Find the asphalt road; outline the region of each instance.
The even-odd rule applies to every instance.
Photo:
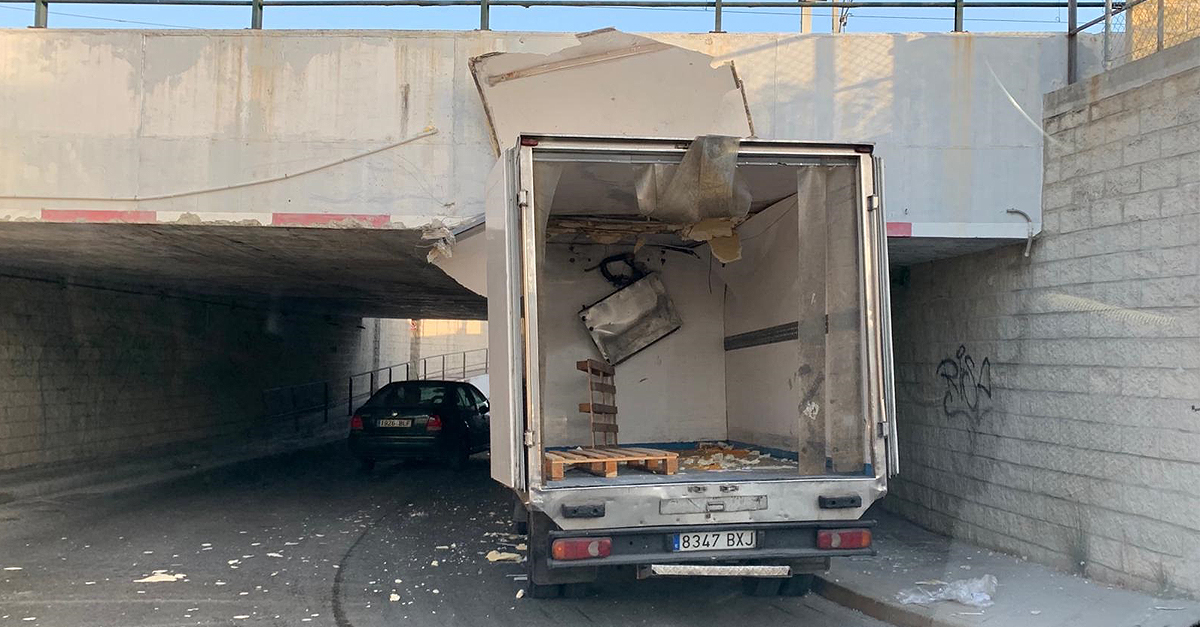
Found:
[[[160,486],[112,495],[84,495],[0,505],[0,625],[156,627],[195,625],[266,625],[360,627],[404,625],[766,625],[783,623],[819,627],[881,626],[879,622],[815,596],[766,599],[743,597],[737,582],[726,580],[635,580],[630,572],[616,572],[601,580],[588,598],[541,600],[519,597],[523,564],[486,559],[490,551],[519,553],[523,539],[508,535],[511,497],[488,477],[487,460],[476,456],[465,471],[453,472],[434,465],[382,465],[372,476],[364,476],[339,445],[241,465]]]

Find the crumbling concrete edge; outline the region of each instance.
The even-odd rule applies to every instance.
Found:
[[[963,627],[966,623],[950,621],[930,615],[920,606],[907,606],[845,586],[832,579],[827,575],[819,574],[815,577],[813,592],[833,602],[881,621],[900,627]]]

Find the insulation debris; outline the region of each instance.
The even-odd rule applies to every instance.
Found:
[[[491,550],[485,556],[489,562],[519,562],[522,560],[522,556],[516,553]]]
[[[795,469],[797,464],[790,460],[773,457],[769,454],[754,449],[738,448],[726,443],[702,443],[695,449],[680,452],[679,465],[681,471],[731,471],[757,469],[776,469],[780,470]]]
[[[148,576],[134,581],[134,583],[153,583],[174,582],[182,580],[187,576],[181,573],[174,574],[170,574],[165,570],[155,570]]]

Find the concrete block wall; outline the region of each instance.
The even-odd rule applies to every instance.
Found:
[[[1190,42],[1046,97],[1044,228],[1026,259],[1023,245],[893,271],[894,329],[902,475],[893,482],[886,506],[927,527],[1017,555],[1142,590],[1200,592],[1200,296],[1200,42]],[[947,564],[948,573],[960,577],[959,565]]]
[[[407,321],[381,321],[289,314],[236,307],[209,300],[161,294],[152,289],[79,287],[63,281],[0,277],[0,470],[72,461],[121,458],[180,443],[207,442],[238,444],[293,435],[291,424],[263,422],[263,389],[340,376],[369,369],[383,359],[376,347],[397,345],[397,335],[407,334]]]

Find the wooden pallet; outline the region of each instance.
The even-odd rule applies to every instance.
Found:
[[[660,474],[674,475],[678,468],[678,453],[654,449],[619,447],[595,447],[566,450],[545,451],[545,476],[550,480],[559,480],[563,478],[565,470],[570,467],[575,467],[595,475],[611,478],[617,476],[617,465],[623,463],[630,467]]]

